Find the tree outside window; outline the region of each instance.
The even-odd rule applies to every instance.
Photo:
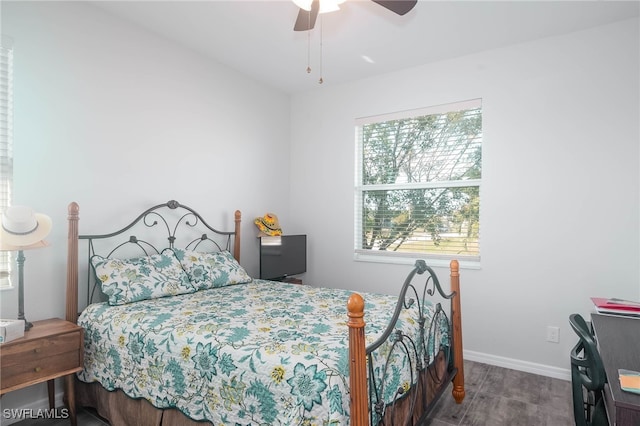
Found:
[[[479,260],[480,254],[479,236],[480,232],[480,190],[482,166],[482,114],[480,99],[425,109],[357,120],[358,161],[356,187],[356,253],[379,256],[437,257]]]

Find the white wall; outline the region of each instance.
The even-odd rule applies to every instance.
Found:
[[[286,222],[289,196],[287,166],[264,170],[267,164],[287,164],[289,155],[289,97],[172,43],[145,32],[83,2],[2,2],[2,33],[13,37],[15,49],[14,88],[14,204],[25,204],[51,216],[54,224],[47,249],[26,252],[25,277],[25,309],[28,320],[63,317],[66,271],[67,206],[72,200],[80,204],[80,233],[110,232],[116,225],[125,225],[145,208],[173,199],[199,210],[212,226],[232,230],[234,209],[244,212],[242,262],[252,275],[258,274],[257,241],[252,219],[269,211],[278,211]],[[46,386],[42,385],[4,395],[1,401],[3,408],[34,407],[34,401],[46,401]],[[1,291],[2,317],[14,318],[17,314],[17,291]]]
[[[566,378],[570,348],[576,341],[567,319],[574,311],[587,316],[591,309],[590,296],[640,298],[639,133],[639,21],[635,19],[608,26],[441,62],[336,87],[326,87],[292,96],[291,200],[291,216],[299,228],[308,232],[310,269],[304,280],[312,284],[379,291],[397,291],[410,267],[353,261],[354,118],[477,98],[483,99],[483,182],[481,190],[481,269],[461,271],[464,346],[470,358]],[[560,326],[560,344],[545,342],[547,325]],[[448,270],[437,270],[446,282]]]
[[[80,231],[110,229],[151,204],[175,198],[198,209],[215,224],[232,224],[232,209],[241,209],[244,216],[242,262],[252,275],[257,273],[257,254],[253,218],[274,210],[291,233],[309,234],[309,272],[304,276],[306,283],[375,291],[395,291],[408,271],[406,266],[353,262],[353,220],[354,118],[479,97],[484,101],[484,183],[482,189],[482,269],[462,271],[464,344],[469,357],[562,376],[568,367],[568,350],[575,340],[566,323],[570,312],[589,313],[591,295],[640,298],[640,233],[639,70],[638,20],[438,63],[336,87],[326,86],[290,97],[245,78],[222,66],[80,2],[6,2],[2,2],[2,32],[15,38],[15,204],[25,203],[53,217],[52,247],[27,253],[26,314],[32,320],[64,315],[67,204],[76,200],[81,206]],[[46,403],[44,385],[2,396],[2,408],[27,407]],[[0,292],[2,316],[16,316],[17,293]],[[544,342],[546,325],[561,326],[560,345]],[[290,163],[290,168],[268,168],[264,165]],[[447,270],[438,269],[445,282]]]

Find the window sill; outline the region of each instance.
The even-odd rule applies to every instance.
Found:
[[[442,267],[449,268],[452,258],[434,258],[426,256],[422,257],[417,256],[385,254],[385,255],[354,252],[354,261],[377,263],[408,265],[414,265],[416,260],[420,259],[424,259],[428,266],[433,267]],[[467,260],[455,259],[458,260],[460,269],[473,269],[477,270],[481,269],[481,265],[480,260]]]

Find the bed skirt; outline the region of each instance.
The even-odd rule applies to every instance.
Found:
[[[134,399],[129,397],[121,390],[108,391],[97,382],[91,383],[86,383],[76,379],[76,402],[79,407],[90,407],[96,410],[97,414],[108,421],[111,426],[183,426],[210,425],[210,422],[198,422],[189,418],[177,409],[166,409],[162,410],[155,407],[145,399]]]
[[[102,387],[100,383],[86,383],[76,379],[76,402],[79,407],[89,407],[95,409],[98,415],[107,420],[111,426],[196,426],[211,425],[210,422],[193,420],[176,409],[158,409],[143,398],[137,399],[130,398],[121,390],[109,391]],[[405,397],[396,402],[395,406],[386,407],[384,425],[406,425],[407,414],[413,412],[411,424],[419,424],[420,419],[428,415],[434,404],[448,387],[456,371],[449,371],[447,358],[441,351],[436,358],[436,362],[421,373],[419,385],[414,387]]]

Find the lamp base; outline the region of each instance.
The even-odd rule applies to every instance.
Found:
[[[19,274],[18,299],[19,303],[18,312],[18,319],[24,321],[25,325],[25,331],[27,331],[33,327],[33,324],[26,319],[24,313],[24,266],[25,258],[23,250],[19,250],[17,258],[18,270]]]
[[[18,320],[20,320],[24,321],[25,326],[24,329],[25,331],[29,331],[33,326],[33,324],[27,320],[24,316],[24,314],[20,313],[18,316]]]

